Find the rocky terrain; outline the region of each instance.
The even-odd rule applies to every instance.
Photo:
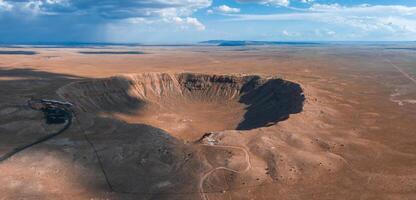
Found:
[[[0,199],[213,199],[414,199],[416,186],[415,107],[414,63],[416,59],[410,52],[369,47],[353,48],[284,48],[275,47],[243,49],[209,47],[203,48],[164,48],[152,47],[143,49],[122,49],[147,52],[143,54],[117,54],[113,55],[79,54],[84,49],[27,49],[37,53],[32,55],[2,55],[0,62],[0,154],[4,155],[15,148],[62,129],[63,124],[51,125],[47,124],[42,113],[28,108],[25,102],[32,97],[69,101],[74,104],[72,124],[65,132],[45,142],[27,149],[0,163]]]

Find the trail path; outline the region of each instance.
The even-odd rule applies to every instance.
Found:
[[[236,173],[244,173],[251,169],[252,167],[251,163],[250,158],[249,152],[245,148],[236,146],[222,145],[215,145],[201,144],[202,146],[206,146],[214,148],[228,148],[237,149],[243,151],[245,154],[245,160],[247,164],[246,168],[243,170],[241,170],[241,171],[225,167],[218,167],[211,169],[204,173],[199,182],[199,189],[201,196],[201,197],[203,200],[207,200],[209,199],[206,192],[204,190],[203,185],[206,179],[214,172],[218,170],[223,170],[230,171]]]
[[[415,84],[416,84],[416,79],[412,77],[407,73],[401,69],[396,65],[389,59],[386,59],[387,63],[388,61],[392,67],[393,67],[405,77]]]
[[[69,115],[69,117],[64,127],[56,132],[45,136],[40,138],[33,142],[19,147],[14,148],[13,150],[5,154],[0,157],[0,163],[10,158],[16,154],[24,150],[41,143],[53,138],[59,135],[69,128],[71,126],[72,122],[72,115]]]

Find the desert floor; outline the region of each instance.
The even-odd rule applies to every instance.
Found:
[[[23,151],[0,163],[0,199],[247,199],[416,199],[416,49],[393,45],[327,45],[263,47],[215,47],[203,46],[165,47],[161,46],[74,48],[19,48],[5,47],[0,49],[0,155],[60,129],[63,125],[46,125],[41,112],[29,109],[25,102],[32,97],[64,100],[75,102],[75,116],[69,129],[57,137]],[[236,102],[225,104],[221,102],[209,103],[176,101],[168,108],[131,106],[130,102],[118,101],[121,96],[107,96],[113,104],[105,106],[93,101],[100,98],[91,95],[112,95],[116,89],[104,91],[88,84],[104,81],[108,88],[112,88],[109,76],[129,77],[148,72],[157,72],[154,80],[161,80],[157,73],[175,74],[184,72],[208,74],[259,75],[263,77],[278,77],[301,86],[305,98],[301,112],[290,113],[290,117],[245,130],[235,127],[249,109]],[[75,91],[73,84],[86,84],[86,90],[94,92]],[[144,54],[110,54],[115,51],[120,52],[140,51]],[[82,102],[86,102],[97,107],[81,107]]]

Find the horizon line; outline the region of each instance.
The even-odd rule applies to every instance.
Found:
[[[195,42],[172,42],[174,43],[162,42],[155,43],[149,42],[105,42],[95,41],[91,42],[81,41],[64,41],[48,42],[44,41],[30,42],[4,42],[0,41],[0,46],[12,45],[21,46],[27,45],[40,46],[57,45],[72,46],[70,45],[77,46],[89,45],[108,46],[162,46],[202,46],[206,45],[213,46],[206,42],[222,41],[220,42],[254,42],[277,43],[317,43],[315,44],[324,43],[403,43],[408,42],[415,43],[416,40],[236,40],[216,39],[212,39]]]

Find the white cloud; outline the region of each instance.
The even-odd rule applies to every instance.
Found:
[[[315,0],[237,0],[237,2],[246,3],[257,3],[265,5],[280,6],[284,7],[288,7],[292,1],[296,1],[304,3],[309,4],[313,3]]]
[[[394,5],[388,6],[377,5],[373,6],[365,4],[352,7],[347,7],[336,4],[325,5],[319,4],[314,4],[310,9],[311,11],[327,15],[328,19],[320,19],[323,21],[346,25],[364,30],[365,31],[384,30],[393,31],[398,30],[414,32],[416,33],[416,7],[410,7]]]
[[[3,11],[10,11],[13,7],[12,5],[7,2],[3,0],[0,0],[0,12]]]
[[[284,6],[289,6],[290,2],[289,0],[237,0],[238,2],[245,3],[257,3],[267,5]]]
[[[213,0],[137,0],[131,1],[107,0],[97,3],[97,0],[0,0],[0,8],[8,8],[15,13],[24,11],[36,13],[40,15],[48,15],[52,14],[59,15],[75,15],[96,16],[111,19],[125,19],[138,17],[147,18],[165,16],[179,16],[184,17],[189,16],[198,10],[211,6]]]
[[[290,34],[287,30],[283,30],[282,33],[284,36],[290,36]]]
[[[149,20],[145,18],[139,17],[135,17],[137,18],[130,18],[125,21],[131,24],[152,24],[155,22],[150,20]]]
[[[185,29],[189,27],[190,26],[195,28],[196,30],[201,31],[205,30],[206,27],[197,19],[192,17],[181,18],[179,17],[173,17],[175,18],[171,18],[170,20],[177,25],[178,25],[183,29]]]
[[[315,29],[314,32],[316,36],[322,36],[326,37],[330,36],[331,37],[336,35],[336,32],[328,29]]]
[[[301,36],[301,34],[297,32],[290,32],[286,30],[284,30],[281,32],[281,36],[282,35],[285,37],[297,37]]]
[[[234,18],[233,20],[243,21],[252,20],[256,21],[260,20],[275,21],[310,21],[332,25],[336,25],[348,27],[366,32],[379,31],[392,32],[412,33],[416,33],[416,7],[412,7],[397,5],[360,5],[347,7],[336,4],[314,4],[308,9],[289,13],[277,14],[258,15],[232,14]]]
[[[336,32],[334,31],[329,30],[325,32],[327,33],[325,34],[332,36],[336,35]]]
[[[314,2],[316,0],[300,0],[300,2],[309,4]]]
[[[290,2],[289,0],[267,0],[263,3],[272,5],[285,6],[289,6]]]
[[[409,32],[416,33],[416,20],[413,20],[404,18],[389,16],[391,17],[388,17],[380,18],[379,21],[380,26],[384,26],[392,28],[393,27],[395,27],[391,30],[394,31],[396,30]]]
[[[191,25],[196,28],[196,30],[202,31],[206,29],[206,28],[197,18],[187,17],[185,21],[186,21],[187,24]]]
[[[195,18],[191,18],[192,14],[201,9],[211,6],[213,0],[136,0],[132,1],[108,0],[97,3],[97,0],[18,0],[14,1],[10,0],[0,0],[0,11],[5,10],[12,13],[21,15],[15,15],[24,18],[32,16],[61,15],[67,17],[73,16],[76,17],[83,17],[86,23],[90,19],[95,23],[100,20],[105,23],[117,23],[120,21],[128,22],[133,24],[170,23],[176,23],[175,18],[182,19],[181,26],[186,26],[193,27],[199,30],[205,29],[205,26]]]
[[[223,13],[239,13],[240,11],[240,9],[238,8],[233,8],[226,5],[222,5],[218,7],[217,6],[216,10]]]
[[[23,7],[21,7],[25,10],[33,12],[35,14],[40,14],[42,12],[42,8],[43,2],[41,1],[30,1],[26,3],[25,3]],[[45,13],[46,15],[46,12]]]
[[[416,7],[409,7],[401,5],[374,5],[364,4],[353,6],[348,7],[346,6],[342,6],[339,4],[321,4],[315,3],[317,4],[313,4],[310,8],[311,11],[324,12],[341,12],[347,14],[366,14],[371,15],[378,14],[376,15],[391,14],[412,15],[416,14]]]

